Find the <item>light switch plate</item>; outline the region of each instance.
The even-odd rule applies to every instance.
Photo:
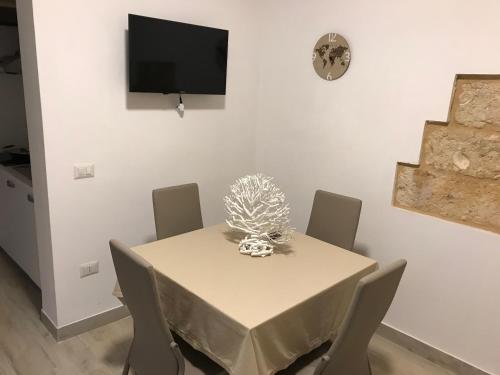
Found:
[[[86,263],[80,265],[80,278],[82,278],[99,272],[99,265],[98,261],[95,261]]]
[[[94,164],[90,163],[77,163],[79,164],[74,164],[74,179],[92,178],[95,174],[94,173]]]

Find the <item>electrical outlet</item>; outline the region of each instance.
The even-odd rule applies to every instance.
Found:
[[[74,179],[78,179],[89,178],[94,177],[94,164],[88,163],[77,163],[79,164],[74,164]]]
[[[85,263],[80,265],[80,278],[82,278],[93,274],[97,274],[99,271],[99,265],[98,261],[92,261],[94,262]]]

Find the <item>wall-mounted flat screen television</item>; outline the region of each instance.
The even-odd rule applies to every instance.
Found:
[[[129,69],[129,92],[136,92],[208,94],[222,95],[226,93],[227,54],[228,48],[228,31],[219,29],[129,14],[128,45]]]

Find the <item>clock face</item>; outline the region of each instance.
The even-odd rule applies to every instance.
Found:
[[[338,34],[334,33],[328,33],[321,37],[316,44],[313,51],[313,66],[317,74],[323,79],[331,81],[339,78],[347,71],[351,58],[349,46],[345,38]]]

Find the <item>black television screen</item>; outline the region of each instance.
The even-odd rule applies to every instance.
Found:
[[[129,56],[129,92],[136,92],[211,94],[224,95],[226,91],[226,81],[228,38],[228,31],[219,29],[129,14],[128,44]]]

